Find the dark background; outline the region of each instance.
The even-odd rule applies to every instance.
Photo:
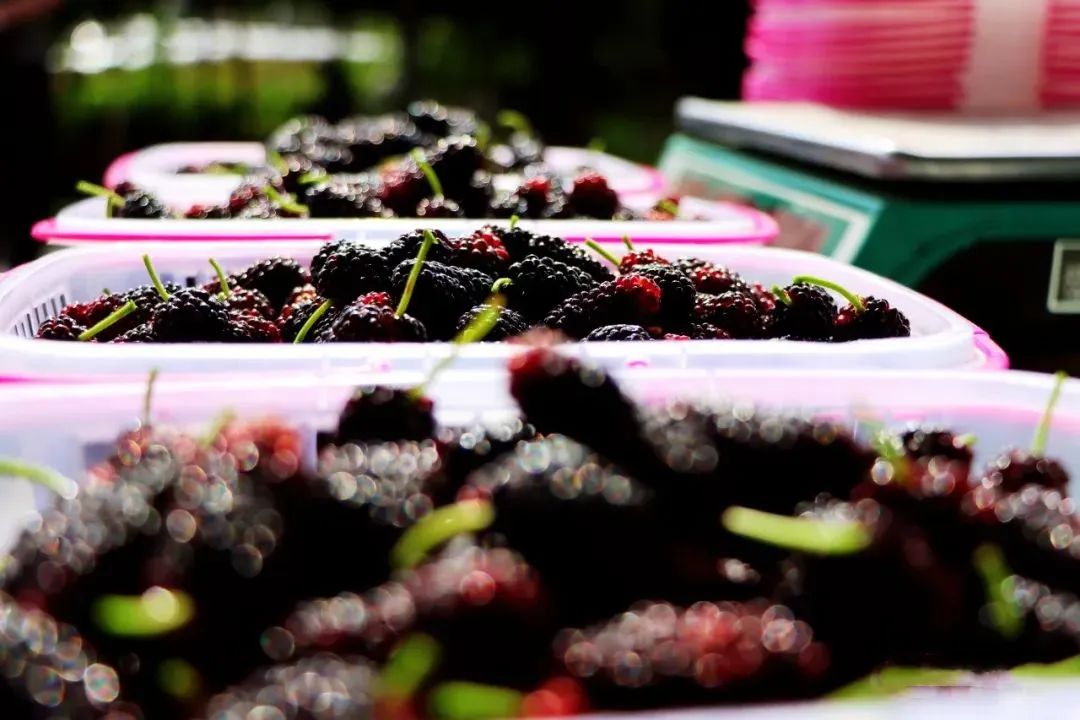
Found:
[[[0,0],[0,8],[19,5],[29,19],[0,31],[2,70],[15,100],[6,114],[15,127],[10,147],[20,198],[0,226],[0,247],[22,260],[33,248],[27,241],[29,225],[74,198],[73,185],[79,178],[97,181],[111,160],[125,152],[163,141],[259,139],[292,114],[314,112],[331,116],[398,109],[412,99],[426,97],[473,107],[490,118],[500,107],[523,111],[549,144],[581,144],[600,138],[611,152],[641,161],[654,161],[672,126],[672,103],[683,94],[736,98],[744,65],[742,38],[748,13],[746,0],[707,3],[634,0],[624,2],[550,1],[534,4],[402,2],[267,2],[176,1],[76,2],[60,0]]]

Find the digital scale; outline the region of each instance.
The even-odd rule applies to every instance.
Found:
[[[677,105],[678,133],[669,139],[659,165],[675,192],[745,202],[772,214],[782,229],[777,245],[814,251],[889,276],[942,302],[987,330],[1011,356],[1015,368],[1080,372],[1080,113],[1055,113],[1023,118],[903,114],[870,114],[799,103],[735,103],[686,98]]]

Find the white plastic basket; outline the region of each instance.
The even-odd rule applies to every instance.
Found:
[[[825,415],[860,432],[880,422],[897,429],[912,423],[938,424],[979,438],[974,448],[977,469],[1008,447],[1028,445],[1054,383],[1050,376],[1023,372],[980,374],[953,372],[844,371],[674,370],[631,368],[616,373],[621,389],[640,402],[650,403],[679,397],[749,405],[765,410]],[[117,434],[135,423],[142,409],[145,377],[136,382],[88,384],[81,383],[21,384],[0,387],[0,455],[46,464],[76,479],[87,463],[97,461]],[[306,431],[313,449],[315,432],[333,427],[341,408],[355,385],[375,383],[409,387],[424,377],[417,373],[356,374],[336,373],[319,378],[299,374],[237,375],[192,379],[164,372],[153,390],[154,421],[200,428],[228,407],[242,417],[282,416]],[[440,423],[449,424],[490,421],[517,411],[508,391],[506,369],[490,372],[449,370],[428,388]],[[1066,381],[1055,412],[1046,454],[1062,461],[1076,483],[1080,482],[1080,380]],[[11,534],[13,523],[47,498],[21,483],[0,481],[0,543]]]
[[[106,217],[106,199],[94,197],[79,201],[62,209],[57,216],[39,222],[32,229],[33,237],[48,244],[68,245],[154,241],[205,241],[326,240],[342,236],[371,240],[389,240],[415,228],[421,220],[409,218],[201,219],[135,219]],[[737,204],[685,197],[679,201],[682,217],[702,217],[698,220],[651,221],[642,220],[622,221],[575,219],[521,221],[521,225],[537,232],[573,239],[589,238],[615,240],[627,235],[638,241],[675,241],[694,243],[761,245],[771,243],[779,233],[775,220],[763,212]],[[470,232],[487,220],[479,219],[438,220],[439,227],[456,232]],[[648,209],[659,197],[652,195],[624,200],[629,207],[641,211]]]
[[[1029,373],[869,372],[664,371],[641,369],[620,372],[619,381],[624,392],[644,402],[677,397],[731,401],[764,409],[827,415],[861,433],[866,417],[898,429],[912,422],[938,424],[977,436],[975,468],[981,468],[995,453],[1029,442],[1052,386],[1051,377]],[[48,465],[77,479],[86,465],[100,459],[118,433],[133,424],[141,409],[144,387],[136,382],[117,385],[17,385],[0,390],[0,455]],[[914,717],[930,720],[1007,720],[1024,715],[1041,718],[1060,717],[1060,708],[1077,704],[1080,686],[1075,680],[1051,682],[995,676],[982,682],[979,690],[943,693],[927,690],[891,700],[872,702],[810,702],[771,706],[677,709],[641,714],[645,718],[759,720],[855,720]],[[383,377],[337,375],[317,380],[300,376],[241,377],[194,382],[175,381],[166,375],[160,379],[154,393],[154,421],[202,429],[225,407],[247,418],[277,413],[305,430],[313,449],[316,430],[332,428],[337,414],[354,386],[374,381],[406,386],[417,381],[417,375],[397,374]],[[505,374],[450,372],[430,388],[439,421],[450,424],[495,418],[515,411],[508,395]],[[1068,381],[1062,390],[1046,454],[1060,460],[1075,479],[1080,470],[1080,381]],[[11,542],[22,523],[49,497],[21,482],[2,480],[0,486],[0,548]],[[625,714],[597,714],[591,720],[625,718]]]
[[[36,328],[68,303],[96,298],[106,286],[115,292],[149,282],[140,255],[149,252],[164,280],[204,282],[213,274],[207,259],[215,257],[226,269],[240,269],[259,259],[282,254],[306,264],[320,245],[308,242],[270,242],[257,245],[249,243],[162,243],[70,249],[53,253],[9,273],[0,282],[0,377],[10,379],[66,377],[94,379],[109,376],[140,376],[155,367],[175,373],[299,371],[316,374],[338,371],[426,371],[451,351],[447,343],[255,345],[198,343],[175,345],[148,344],[70,343],[32,339]],[[636,366],[674,368],[756,367],[767,368],[891,368],[895,369],[964,368],[1002,369],[1008,360],[984,333],[945,306],[889,280],[812,253],[774,249],[650,243],[639,244],[672,258],[692,255],[722,264],[764,283],[786,283],[798,273],[828,277],[860,294],[885,297],[911,320],[912,337],[835,343],[757,340],[574,343],[566,351],[585,356],[606,367]],[[506,343],[483,343],[462,348],[456,366],[465,369],[499,368],[514,350]],[[615,254],[622,246],[608,245]]]
[[[239,175],[179,174],[178,169],[191,165],[204,165],[216,162],[241,164],[251,167],[265,166],[267,162],[265,145],[253,142],[190,142],[154,145],[119,157],[105,170],[104,183],[110,187],[128,181],[152,191],[169,203],[182,207],[198,204],[222,203],[243,180]],[[582,167],[591,167],[604,175],[613,189],[624,197],[663,192],[664,177],[655,169],[598,151],[573,147],[551,146],[545,149],[544,160],[553,170],[570,176]]]

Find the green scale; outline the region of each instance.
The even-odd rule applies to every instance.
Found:
[[[987,330],[1008,352],[1016,368],[1080,371],[1080,113],[1050,114],[1027,118],[965,117],[955,115],[871,114],[797,103],[734,103],[685,98],[676,109],[679,132],[667,142],[659,165],[676,193],[744,202],[769,212],[781,228],[778,246],[815,251],[884,275],[934,297]]]

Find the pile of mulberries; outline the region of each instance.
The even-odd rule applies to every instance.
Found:
[[[592,242],[588,248],[553,236],[533,233],[512,223],[508,227],[487,225],[458,238],[436,230],[416,229],[379,248],[349,239],[325,243],[306,266],[295,258],[273,257],[242,268],[232,268],[197,287],[182,287],[173,283],[151,284],[68,306],[37,329],[37,337],[54,340],[108,342],[424,342],[452,340],[480,318],[494,296],[502,297],[499,317],[482,341],[509,341],[540,327],[557,331],[571,339],[588,341],[715,340],[727,339],[835,342],[909,336],[910,324],[903,312],[882,298],[860,297],[823,279],[798,277],[788,286],[770,291],[730,269],[698,258],[666,258],[651,249],[632,250],[620,259]],[[849,302],[839,308],[832,292],[842,295]],[[96,333],[87,330],[111,317]]]
[[[36,480],[58,493],[0,554],[0,717],[33,720],[347,720],[373,717],[490,720],[697,706],[705,708],[879,693],[973,679],[986,670],[995,685],[1010,668],[1059,677],[1072,670],[1080,643],[1080,559],[1074,549],[1080,518],[1064,464],[1044,454],[1059,380],[1030,449],[1011,449],[975,471],[970,438],[940,427],[911,426],[896,434],[882,426],[869,444],[835,419],[773,414],[679,399],[638,405],[604,372],[548,347],[526,349],[509,364],[509,391],[519,410],[487,424],[448,426],[423,388],[385,385],[358,388],[335,418],[321,416],[316,426],[232,418],[199,424],[197,432],[157,423],[152,412],[70,480],[45,467],[5,460],[5,481]],[[380,292],[356,299],[345,314],[393,312]],[[198,298],[175,291],[185,306],[206,300]]]
[[[575,172],[559,171],[544,160],[544,144],[516,112],[512,123],[484,123],[473,111],[429,101],[409,103],[406,112],[345,118],[337,124],[316,116],[294,117],[275,129],[265,143],[270,152],[266,166],[249,168],[233,163],[214,162],[180,167],[178,173],[229,173],[243,179],[227,201],[217,205],[195,205],[181,212],[168,208],[148,190],[125,183],[111,191],[85,182],[80,186],[85,193],[106,197],[108,217],[143,219],[160,218],[211,219],[448,217],[509,218],[514,215],[537,219],[592,218],[604,220],[647,220],[668,221],[676,219],[678,199],[667,199],[645,212],[627,208],[604,175],[588,167]],[[425,166],[438,179],[438,185],[431,184]]]

